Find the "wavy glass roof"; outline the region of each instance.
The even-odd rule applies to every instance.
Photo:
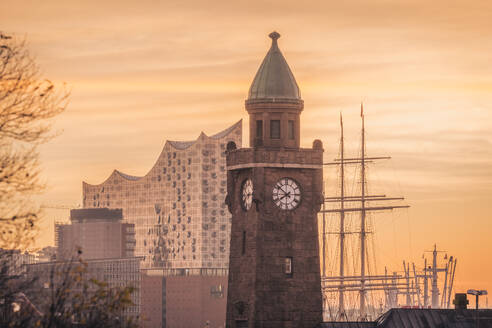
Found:
[[[197,143],[201,138],[205,139],[210,138],[215,140],[223,138],[239,127],[240,128],[242,123],[242,119],[236,123],[228,128],[214,135],[208,136],[202,131],[197,139],[190,141],[173,141],[167,140],[161,154],[162,155],[167,147],[171,147],[177,150],[185,150]],[[109,180],[114,176],[120,177],[128,181],[137,181],[149,174],[151,170],[144,176],[136,176],[125,173],[115,169],[112,173],[102,184]],[[92,185],[85,182],[86,185]],[[153,165],[156,166],[157,162]]]
[[[103,182],[97,185],[83,184],[83,208],[122,208],[124,221],[135,225],[135,255],[144,257],[144,267],[188,268],[227,268],[229,256],[230,222],[230,214],[227,210],[225,202],[227,182],[226,157],[227,142],[234,142],[240,147],[242,143],[242,121],[238,122],[228,128],[216,134],[209,136],[201,132],[197,139],[192,141],[167,141],[152,168],[142,177],[130,175],[116,170]]]

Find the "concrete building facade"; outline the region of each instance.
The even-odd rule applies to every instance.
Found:
[[[70,224],[55,224],[55,242],[57,249],[57,260],[61,261],[70,259],[77,255],[80,250],[82,258],[87,259],[122,258],[133,257],[135,246],[135,229],[133,224],[123,223],[122,209],[95,208],[93,209],[72,209],[70,212]]]
[[[146,328],[162,327],[177,328],[205,327],[212,328],[225,328],[225,312],[227,296],[227,269],[193,269],[189,270],[175,269],[161,270],[149,269],[142,270],[141,285],[141,307],[140,326]]]
[[[95,279],[98,281],[107,283],[109,288],[120,287],[133,287],[134,291],[131,295],[133,305],[129,306],[122,312],[122,316],[129,318],[131,317],[137,320],[140,314],[140,293],[141,287],[140,278],[141,280],[140,271],[142,258],[136,257],[130,257],[128,258],[111,258],[83,260],[87,265],[84,267],[86,280]],[[36,292],[41,294],[46,293],[47,300],[51,300],[51,288],[56,288],[56,286],[51,286],[52,282],[51,277],[51,272],[63,272],[69,269],[74,269],[78,262],[66,261],[49,262],[38,263],[27,265],[27,277],[36,277],[36,284],[40,287]],[[64,275],[60,274],[54,274],[55,279],[54,283],[58,283],[57,279],[63,279]],[[41,308],[41,304],[36,304]],[[77,290],[72,291],[77,293]]]
[[[36,255],[27,252],[21,252],[20,250],[8,249],[0,249],[0,271],[4,274],[12,276],[21,275],[25,273],[26,269],[26,265],[36,263]]]

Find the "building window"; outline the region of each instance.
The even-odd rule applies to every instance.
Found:
[[[290,120],[288,122],[288,138],[292,140],[294,139],[294,134],[295,136],[294,129],[294,121]]]
[[[211,286],[210,293],[211,297],[216,298],[223,298],[224,296],[224,294],[222,285],[218,284],[220,285],[217,285]]]
[[[244,255],[246,251],[246,231],[243,231],[242,242],[242,255]]]
[[[270,123],[270,138],[273,139],[280,139],[280,120],[271,120]]]
[[[245,328],[249,327],[248,321],[246,320],[236,320],[235,322],[235,326],[238,328]],[[240,311],[244,311],[244,309],[240,310]],[[242,312],[241,313],[242,316]]]
[[[257,120],[256,123],[256,137],[259,138],[263,138],[263,121],[261,120]]]
[[[285,274],[290,275],[294,274],[293,273],[293,258],[291,257],[286,257],[285,260],[285,265],[284,270]]]

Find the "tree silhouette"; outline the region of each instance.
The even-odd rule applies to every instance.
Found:
[[[33,239],[40,214],[40,210],[34,207],[30,201],[30,196],[43,190],[44,186],[39,177],[39,157],[36,147],[41,143],[48,141],[52,135],[50,131],[50,119],[61,113],[67,105],[69,93],[64,87],[60,90],[50,81],[41,77],[38,67],[29,52],[24,41],[0,32],[0,247],[9,249],[26,247]]]
[[[49,80],[42,78],[33,58],[29,53],[25,41],[0,32],[0,327],[135,327],[131,320],[122,317],[123,310],[132,305],[131,296],[134,286],[120,287],[111,287],[107,283],[95,280],[87,272],[87,264],[78,257],[66,262],[53,262],[48,272],[31,274],[15,263],[19,250],[28,248],[32,244],[37,232],[37,224],[40,218],[40,209],[33,206],[30,196],[43,191],[44,185],[40,180],[39,157],[36,146],[49,140],[53,135],[50,131],[52,118],[64,111],[68,101],[69,93],[64,86],[60,88]],[[49,274],[49,282],[41,284],[43,274]]]

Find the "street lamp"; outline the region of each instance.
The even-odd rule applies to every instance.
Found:
[[[488,294],[486,290],[477,290],[471,289],[467,291],[467,294],[474,295],[476,296],[476,308],[478,311],[479,305],[479,296],[483,295],[487,295]]]

